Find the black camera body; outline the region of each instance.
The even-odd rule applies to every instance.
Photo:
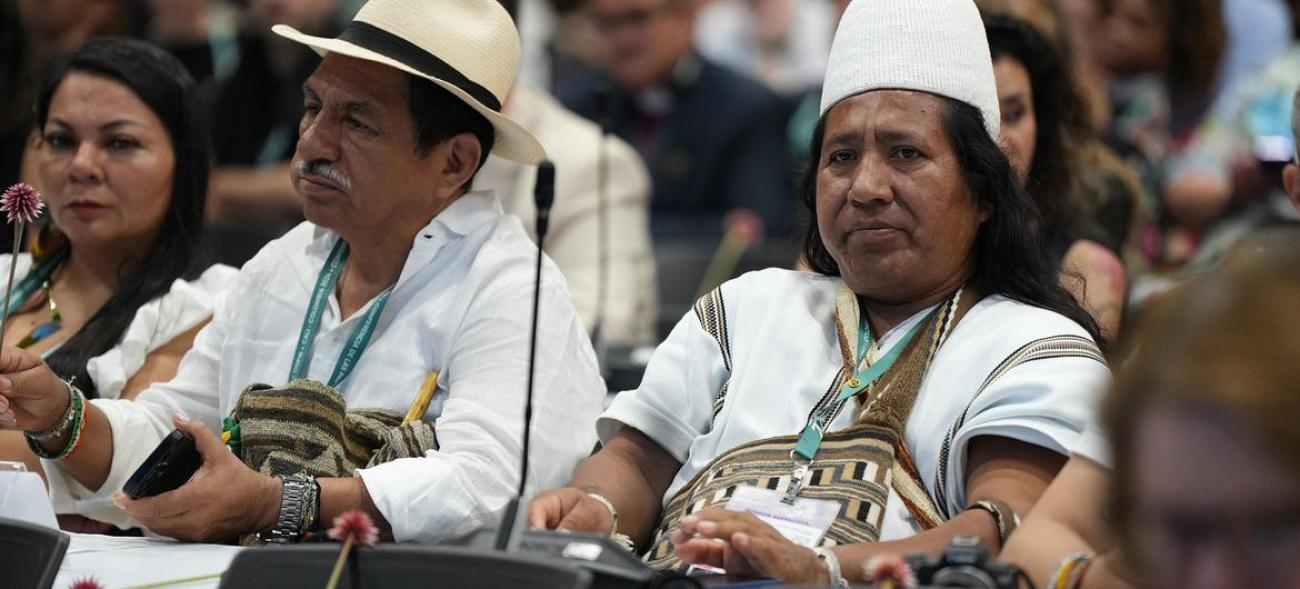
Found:
[[[1018,589],[1019,569],[1012,565],[998,562],[991,558],[986,547],[976,537],[958,537],[953,540],[940,558],[931,560],[920,554],[908,556],[906,560],[914,572],[920,587],[954,587],[970,589]]]

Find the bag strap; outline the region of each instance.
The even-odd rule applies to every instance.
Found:
[[[944,484],[947,478],[949,458],[952,445],[960,428],[966,423],[969,413],[975,402],[986,389],[1010,370],[1027,363],[1039,360],[1073,357],[1091,359],[1106,365],[1105,356],[1093,341],[1085,337],[1070,335],[1057,335],[1043,338],[1029,342],[1008,356],[992,371],[972,397],[950,429],[942,445],[933,485],[935,502],[945,521],[953,517],[948,508],[948,499]]]

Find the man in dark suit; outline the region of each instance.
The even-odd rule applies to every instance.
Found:
[[[649,166],[653,183],[652,228],[658,236],[709,235],[737,225],[769,235],[785,235],[791,230],[791,165],[784,133],[789,111],[782,101],[759,83],[704,59],[693,50],[693,28],[700,0],[589,0],[584,8],[608,43],[603,72],[594,72],[557,83],[556,94],[568,107],[594,120],[607,122],[612,131],[636,147]]]

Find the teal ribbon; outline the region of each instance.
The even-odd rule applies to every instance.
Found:
[[[854,376],[843,385],[835,402],[827,404],[813,413],[798,439],[794,452],[799,457],[811,464],[822,442],[826,428],[833,417],[836,407],[845,401],[859,394],[882,376],[890,369],[913,338],[928,321],[928,316],[920,321],[883,357],[864,369],[858,369],[867,351],[874,341],[864,315],[863,324],[860,328],[858,355]]]
[[[348,245],[341,238],[335,244],[317,280],[310,303],[306,311],[289,374],[289,381],[305,378],[310,364],[312,350],[330,294],[335,287],[349,253]],[[378,296],[347,341],[337,360],[328,385],[335,388],[349,375],[368,345],[393,288],[389,287]]]

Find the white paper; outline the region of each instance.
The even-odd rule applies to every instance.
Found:
[[[836,501],[798,497],[793,506],[782,503],[785,493],[750,486],[738,487],[725,506],[726,510],[748,512],[772,526],[791,542],[807,547],[815,547],[837,517],[840,507]]]
[[[237,546],[206,544],[189,544],[157,539],[112,537],[86,534],[70,534],[71,542],[54,587],[58,588],[67,587],[79,579],[93,577],[106,588],[115,589],[205,575],[219,575],[227,569],[234,557],[242,548]],[[219,587],[219,576],[205,580],[173,585],[178,588],[190,588]]]
[[[0,517],[17,520],[52,529],[59,529],[49,496],[43,481],[35,472],[0,472]]]

